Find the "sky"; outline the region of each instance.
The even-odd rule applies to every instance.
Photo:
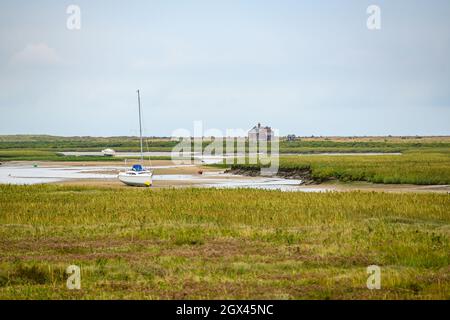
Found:
[[[408,135],[450,135],[450,0],[399,0],[393,1],[371,0],[310,1],[292,0],[187,0],[135,1],[89,0],[53,1],[0,0],[0,134],[46,134],[72,136],[102,136],[137,135],[139,130],[136,90],[140,88],[143,113],[144,135],[149,136],[169,136],[179,129],[194,131],[194,121],[202,121],[204,129],[215,129],[224,132],[228,129],[249,129],[258,122],[276,128],[281,135],[296,134],[301,136]],[[369,5],[378,5],[381,13],[381,30],[368,30],[366,23],[370,15],[366,11]],[[71,30],[67,26],[69,4],[80,7],[80,30]]]

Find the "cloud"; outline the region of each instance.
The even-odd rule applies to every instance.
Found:
[[[11,64],[16,65],[20,64],[35,65],[56,65],[62,63],[62,58],[57,54],[56,50],[50,47],[44,43],[39,43],[37,44],[29,44],[23,49],[17,53],[12,56],[11,60]]]

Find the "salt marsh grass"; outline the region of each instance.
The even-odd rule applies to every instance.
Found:
[[[140,189],[118,189],[45,185],[29,186],[0,186],[0,298],[149,298],[153,299],[170,298],[314,298],[450,299],[450,196],[443,194],[398,194],[367,192],[321,193],[288,193],[259,190],[175,189],[156,190]],[[82,290],[67,290],[62,272],[71,263],[82,267]],[[382,268],[382,290],[366,289],[366,266],[377,264]]]
[[[366,181],[375,183],[396,184],[411,184],[426,185],[439,184],[441,185],[450,184],[450,153],[407,153],[400,155],[374,155],[328,156],[324,155],[294,156],[280,156],[280,170],[295,170],[310,169],[312,178],[317,181],[323,181],[331,179],[337,179],[341,181]],[[260,165],[242,164],[236,164],[231,167],[237,169],[258,169]]]

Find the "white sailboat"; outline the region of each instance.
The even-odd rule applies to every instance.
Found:
[[[150,187],[152,184],[152,177],[153,173],[149,170],[145,169],[141,164],[134,164],[131,169],[124,172],[120,172],[118,175],[118,179],[122,182],[128,185],[133,186]],[[141,162],[143,164],[143,146],[142,129],[141,112],[140,97],[140,93],[137,89],[138,100],[139,116],[140,140]]]
[[[111,157],[115,155],[115,150],[108,148],[106,149],[105,149],[101,151],[104,156],[111,156]]]

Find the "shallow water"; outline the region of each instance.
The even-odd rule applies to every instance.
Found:
[[[202,161],[203,163],[210,164],[221,162],[224,159],[228,158],[232,158],[236,156],[235,154],[213,155],[203,155],[199,153],[195,152],[185,152],[178,155],[181,157],[188,158],[193,157]],[[61,152],[62,155],[69,156],[103,156],[103,152]],[[138,152],[116,152],[114,156],[119,158],[132,157],[139,157],[142,155]],[[163,152],[144,152],[144,158],[152,156],[156,157],[161,156],[165,156],[172,157],[172,153],[168,151]]]
[[[236,157],[241,157],[245,155],[243,154],[226,153],[222,155],[206,155],[196,152],[185,152],[179,155],[182,157],[195,157],[193,158],[199,160],[203,163],[208,164],[212,164],[219,163],[226,159],[232,159]],[[401,153],[376,153],[372,152],[360,153],[340,153],[326,152],[324,153],[307,154],[295,153],[288,153],[280,154],[280,156],[319,156],[323,155],[330,156],[368,156],[391,155],[401,155]],[[68,156],[103,156],[103,152],[61,152],[61,154]],[[140,157],[140,152],[116,152],[114,157]],[[164,152],[144,152],[144,157],[157,156],[166,156],[171,157],[172,153],[168,151]]]
[[[248,188],[269,189],[273,190],[277,189],[284,190],[290,190],[299,187],[302,182],[301,180],[291,179],[285,179],[276,177],[272,178],[264,177],[249,177],[227,174],[213,174],[199,176],[195,175],[178,175],[174,174],[170,175],[154,175],[153,178],[156,181],[160,180],[165,181],[190,181],[198,186],[220,188]]]
[[[117,174],[103,173],[101,171],[107,171],[124,169],[123,167],[107,166],[93,166],[89,167],[85,166],[81,167],[74,166],[66,167],[34,167],[30,165],[4,165],[0,167],[0,183],[5,184],[32,184],[49,183],[75,179],[75,180],[86,179],[117,179]],[[203,175],[179,174],[156,175],[152,176],[154,181],[172,181],[175,186],[179,182],[189,182],[196,186],[214,188],[249,188],[273,190],[294,191],[324,191],[324,189],[318,188],[310,188],[300,187],[302,180],[286,179],[275,177],[249,177],[213,172],[208,172]],[[158,166],[158,168],[172,168],[177,166]]]
[[[97,171],[102,168],[94,167],[44,167],[22,166],[0,166],[0,183],[5,184],[30,184],[47,183],[61,181],[69,179],[104,179],[115,178],[117,175],[107,174],[100,174],[88,171]]]

